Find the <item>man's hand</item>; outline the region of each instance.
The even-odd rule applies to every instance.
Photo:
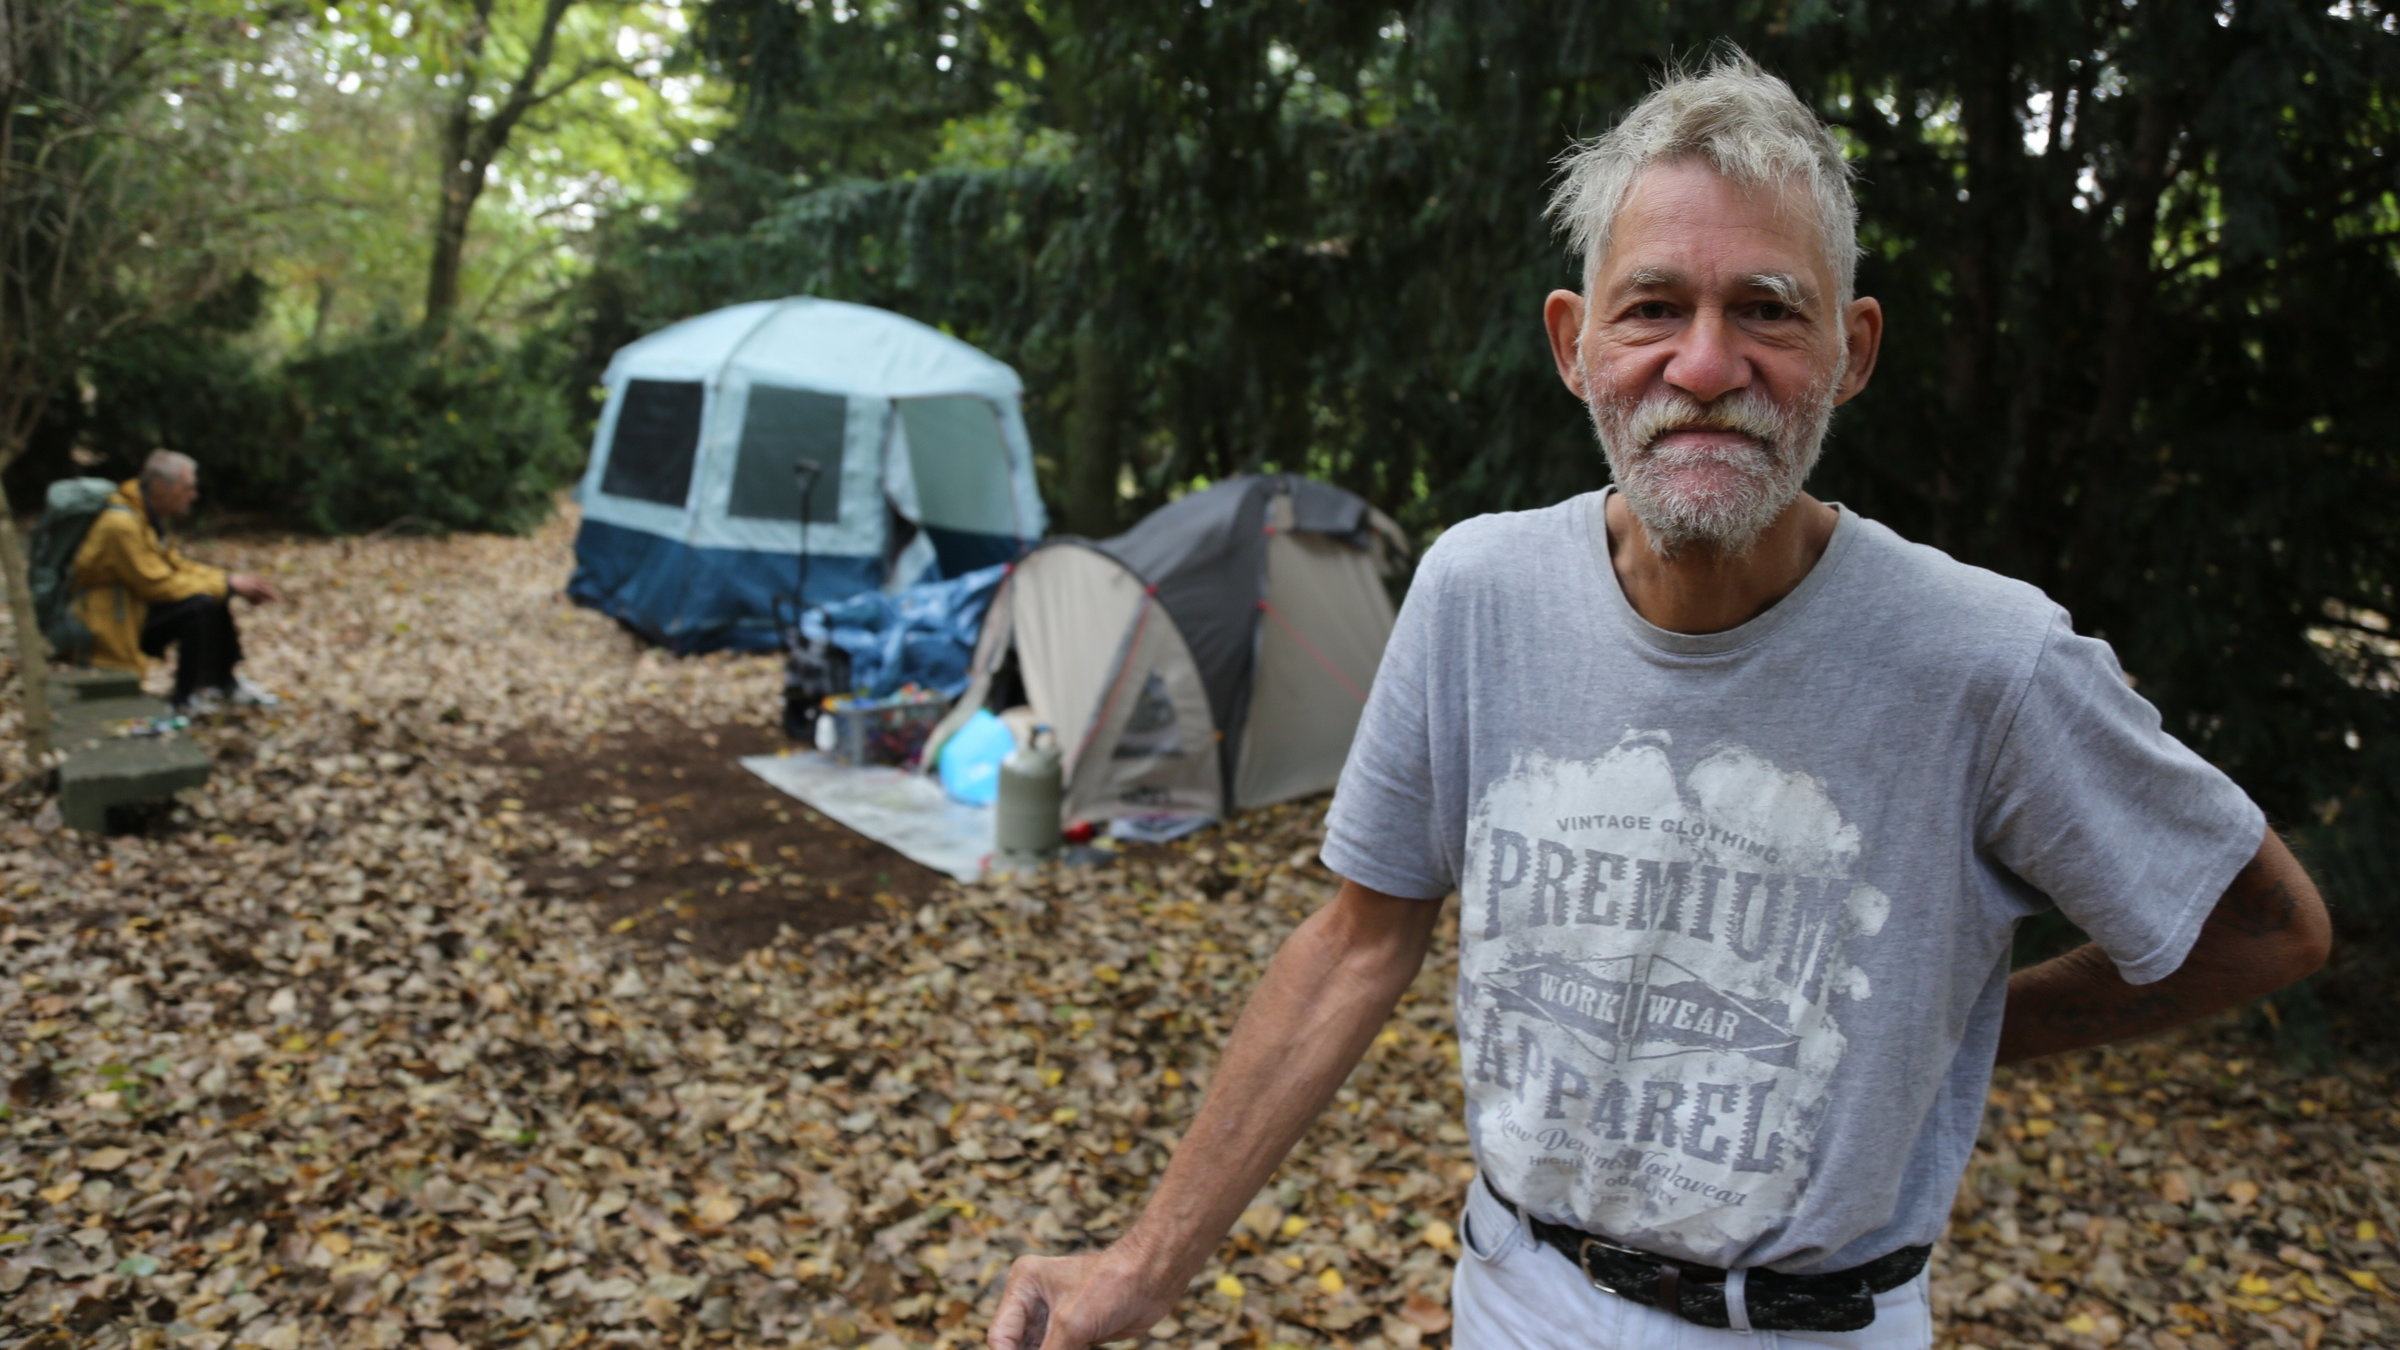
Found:
[[[2331,938],[2329,918],[2314,885],[2271,828],[2254,856],[2219,899],[2180,968],[2148,985],[2128,985],[2099,947],[2090,943],[2011,976],[1997,1061],[2002,1063],[2149,1035],[2266,995],[2318,970],[2328,957]]]
[[[229,594],[257,604],[272,602],[281,599],[280,592],[262,576],[248,573],[229,574],[227,582]]]
[[[1113,1247],[1100,1253],[1061,1258],[1022,1256],[1012,1266],[987,1341],[992,1350],[1078,1350],[1107,1341],[1140,1336],[1169,1312],[1180,1289],[1152,1289],[1150,1274],[1139,1261]]]

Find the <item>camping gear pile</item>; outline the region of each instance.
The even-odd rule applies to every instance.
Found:
[[[1168,504],[1125,533],[1100,542],[1064,538],[1035,549],[1012,567],[987,610],[965,693],[928,744],[929,760],[1005,687],[1021,687],[1033,720],[1056,729],[1063,762],[1062,821],[1209,819],[1329,789],[1337,778],[1395,616],[1384,582],[1405,545],[1393,522],[1348,491],[1292,475],[1238,476]]]
[[[824,814],[963,880],[1033,864],[1106,822],[1112,836],[1153,841],[1170,838],[1230,814],[1331,788],[1339,774],[1395,614],[1384,583],[1404,543],[1393,523],[1351,493],[1293,476],[1233,478],[1161,508],[1125,534],[1099,542],[1062,538],[1031,552],[1005,573],[984,615],[964,692],[925,742],[913,774],[874,764],[841,766],[822,756],[753,756],[743,766]]]
[[[869,307],[807,297],[736,305],[673,325],[620,349],[604,377],[606,398],[580,494],[583,511],[569,596],[680,654],[726,648],[775,651],[781,639],[775,606],[799,584],[801,609],[1007,562],[1041,538],[1046,528],[1020,405],[1022,382],[1009,366],[925,324]]]
[[[786,668],[783,728],[788,738],[804,744],[820,743],[819,719],[837,697],[884,699],[909,686],[935,692],[942,707],[964,689],[973,646],[989,601],[1006,570],[994,565],[951,580],[927,582],[896,592],[869,591],[803,612],[783,627]]]
[[[924,583],[896,592],[869,591],[803,612],[796,627],[805,639],[825,642],[842,653],[848,670],[844,690],[873,696],[888,695],[907,683],[938,691],[947,699],[959,695],[968,684],[970,660],[990,601],[1007,572],[996,565],[952,579]]]

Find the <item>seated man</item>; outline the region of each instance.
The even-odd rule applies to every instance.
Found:
[[[162,657],[170,645],[178,649],[171,701],[178,711],[211,712],[223,706],[269,706],[280,700],[234,671],[243,656],[230,605],[236,595],[258,604],[280,598],[277,590],[263,578],[193,562],[174,550],[165,539],[166,523],[189,514],[198,496],[196,463],[186,455],[162,449],[150,454],[139,477],[125,482],[94,521],[75,557],[71,581],[77,615],[94,635],[94,665],[141,672],[147,657]]]

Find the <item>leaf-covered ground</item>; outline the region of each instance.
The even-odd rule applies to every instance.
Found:
[[[1241,998],[1284,930],[1328,891],[1314,856],[1321,801],[1104,867],[975,890],[906,873],[796,810],[750,804],[738,833],[678,838],[676,807],[744,790],[613,753],[671,727],[730,746],[773,718],[777,671],[761,658],[664,659],[561,600],[570,537],[563,522],[528,540],[220,541],[216,557],[277,573],[291,600],[251,616],[252,674],[291,696],[286,709],[203,727],[219,777],[144,833],[96,840],[46,827],[28,799],[0,812],[0,1346],[961,1345],[975,1340],[1010,1256],[1101,1242],[1127,1220],[1190,1110]],[[2004,1073],[1934,1281],[1947,1346],[2392,1347],[2400,1126],[2388,1065],[2299,1077],[2222,1024],[2151,1044]],[[1159,1339],[1182,1346],[1444,1345],[1453,1215],[1469,1168],[1458,1122],[1448,940],[1332,1110],[1256,1204]],[[784,912],[793,931],[727,960],[733,913],[761,937]],[[617,775],[575,801],[573,748]]]

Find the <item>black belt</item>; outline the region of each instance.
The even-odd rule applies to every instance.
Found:
[[[1807,1275],[1786,1274],[1762,1267],[1747,1270],[1743,1295],[1750,1327],[1761,1330],[1850,1331],[1867,1328],[1875,1318],[1875,1296],[1914,1279],[1928,1262],[1931,1246],[1905,1247],[1852,1268]],[[1729,1328],[1725,1269],[1675,1260],[1623,1246],[1587,1232],[1525,1214],[1531,1234],[1575,1263],[1597,1289],[1639,1304],[1667,1311],[1698,1326]],[[1512,1212],[1519,1209],[1486,1178],[1482,1183]]]

